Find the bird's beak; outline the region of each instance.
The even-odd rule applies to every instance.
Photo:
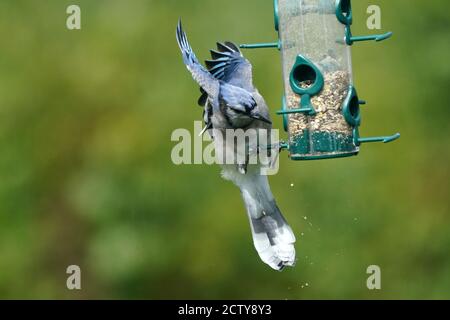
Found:
[[[251,115],[252,118],[269,124],[272,125],[272,121],[266,118],[259,114],[255,114]]]

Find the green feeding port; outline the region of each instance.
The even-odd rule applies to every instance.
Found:
[[[375,41],[379,42],[390,38],[393,34],[392,32],[388,32],[384,34],[380,34],[363,36],[353,36],[351,30],[351,26],[353,22],[353,15],[352,11],[351,0],[336,0],[335,13],[337,18],[339,22],[345,25],[345,43],[348,45],[352,45],[356,42],[367,41]]]
[[[381,35],[353,36],[350,29],[354,19],[350,0],[274,0],[274,24],[279,36],[278,42],[242,45],[241,48],[278,48],[282,56],[283,77],[285,91],[283,96],[282,109],[276,113],[283,117],[283,126],[289,137],[288,141],[282,148],[288,149],[292,160],[315,160],[347,157],[357,155],[363,143],[378,142],[388,143],[398,139],[400,135],[360,138],[360,129],[362,118],[361,106],[366,102],[359,99],[353,83],[350,45],[356,42],[369,40],[382,41],[393,35],[389,32]]]
[[[306,95],[313,96],[318,94],[322,90],[324,83],[323,75],[322,74],[318,67],[317,67],[310,61],[306,58],[301,55],[298,55],[290,73],[290,83],[292,90],[296,93],[300,95]]]
[[[344,117],[348,124],[353,127],[357,127],[360,126],[361,122],[361,116],[360,105],[361,103],[357,95],[355,88],[352,86],[350,86],[348,95],[344,102],[343,109],[343,111]]]
[[[305,91],[315,83],[317,78],[317,74],[313,68],[312,66],[304,64],[297,64],[293,69],[291,74],[292,78],[292,82],[295,88],[298,88],[298,90],[305,90]],[[312,84],[307,85],[306,88],[302,87],[301,84],[308,81]]]
[[[350,0],[336,0],[336,15],[339,21],[343,24],[347,25],[351,25],[353,21],[352,9],[351,2]]]
[[[290,74],[290,85],[293,92],[301,96],[300,103],[297,109],[290,109],[291,114],[296,112],[300,113],[304,113],[312,116],[316,114],[316,112],[311,102],[312,97],[320,93],[324,85],[324,79],[320,70],[310,61],[301,55],[298,55]]]
[[[359,99],[356,90],[353,86],[349,86],[348,95],[344,102],[343,111],[344,117],[348,124],[353,127],[353,139],[356,146],[360,146],[362,143],[381,142],[386,143],[392,142],[400,138],[400,134],[399,133],[389,136],[369,137],[365,138],[361,138],[359,134],[359,128],[361,124],[361,114],[360,105],[366,104],[366,102]]]

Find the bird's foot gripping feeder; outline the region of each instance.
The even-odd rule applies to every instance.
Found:
[[[360,106],[366,103],[359,99],[353,83],[350,46],[356,42],[372,40],[381,41],[391,37],[391,32],[381,35],[360,36],[356,37],[352,35],[351,28],[353,17],[350,0],[274,0],[275,14],[275,28],[279,34],[279,42],[241,45],[242,48],[278,48],[282,55],[285,94],[283,98],[282,109],[277,113],[283,116],[285,129],[289,134],[289,142],[285,147],[293,160],[311,160],[346,157],[357,155],[361,144],[372,142],[391,142],[399,138],[399,134],[389,136],[361,138],[359,132],[361,121]]]

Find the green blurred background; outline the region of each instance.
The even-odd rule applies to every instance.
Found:
[[[191,298],[263,299],[380,298],[450,298],[450,232],[449,187],[450,13],[447,0],[354,0],[355,34],[366,34],[366,9],[369,4],[381,5],[383,30],[396,32],[393,38],[385,42],[356,44],[353,49],[355,83],[362,98],[370,102],[364,110],[363,136],[402,132],[402,140],[388,145],[365,145],[357,158],[316,162],[292,162],[283,153],[279,174],[271,178],[272,188],[281,208],[297,235],[298,266],[278,274],[262,264],[253,248],[248,223],[238,189],[220,178],[218,166],[174,166],[170,159],[172,131],[176,128],[193,128],[193,121],[201,119],[201,109],[197,107],[198,89],[183,66],[175,39],[177,17],[182,17],[191,42],[201,61],[218,40],[230,40],[240,43],[274,40],[272,1],[250,0],[157,0],[37,1],[9,0],[0,2],[0,210],[0,298],[119,298],[130,299]],[[275,114],[283,91],[279,52],[270,49],[244,52],[254,65],[255,82]],[[66,30],[66,7],[72,3],[82,6],[82,31]],[[82,267],[82,291],[66,290],[66,267],[74,263]],[[382,268],[382,291],[369,291],[366,287],[366,268],[374,263]],[[275,126],[281,128],[281,120],[277,116]]]

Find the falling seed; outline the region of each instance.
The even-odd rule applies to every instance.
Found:
[[[291,183],[291,187],[294,187],[294,183]]]
[[[305,283],[305,286],[308,287],[310,285],[307,283]]]
[[[305,220],[309,219],[305,216],[304,219]]]

